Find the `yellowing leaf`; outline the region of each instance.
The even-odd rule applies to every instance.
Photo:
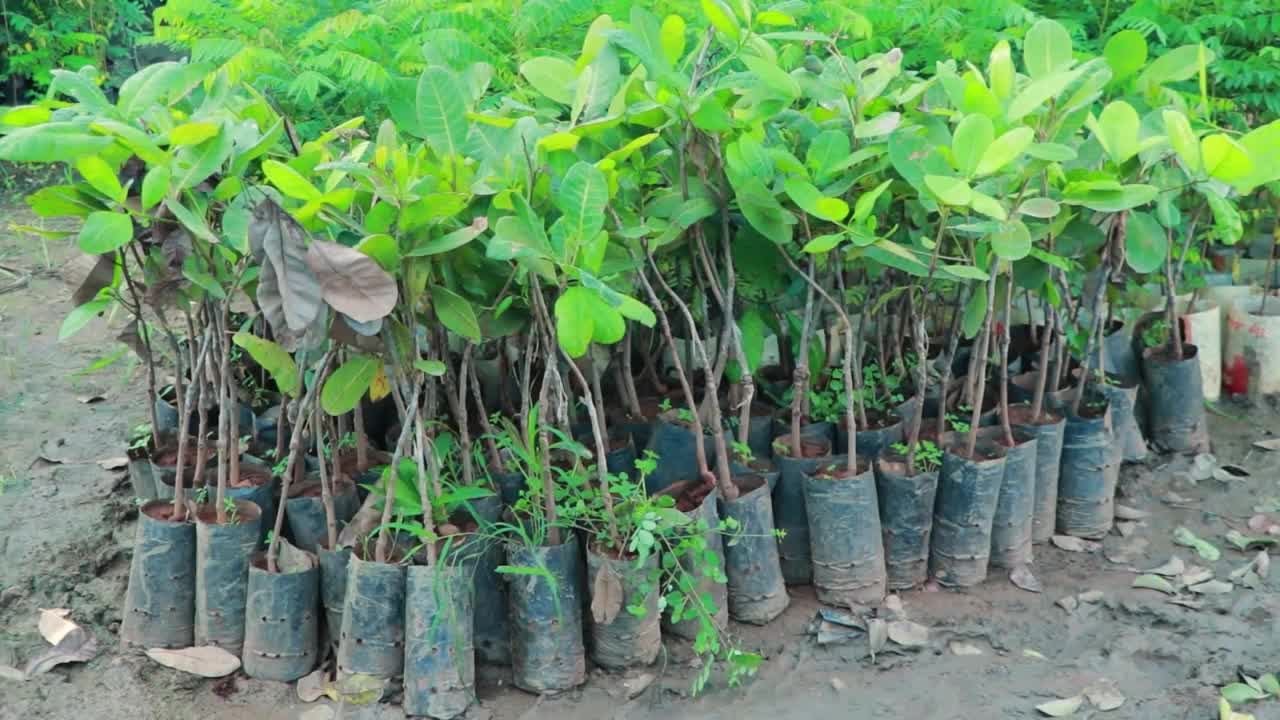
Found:
[[[189,122],[178,126],[169,131],[170,144],[178,146],[189,145],[196,145],[218,134],[220,127],[216,124],[208,122]]]
[[[376,402],[386,397],[390,394],[391,390],[390,384],[383,367],[379,367],[378,372],[373,379],[369,388],[369,397],[371,401]]]
[[[549,152],[575,149],[581,138],[577,135],[567,132],[559,132],[540,139],[537,144],[539,148],[544,149]]]

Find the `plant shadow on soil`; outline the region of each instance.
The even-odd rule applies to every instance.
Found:
[[[818,606],[809,588],[792,588],[792,607],[768,627],[733,626],[745,647],[761,651],[768,660],[757,677],[735,690],[716,682],[698,699],[685,696],[693,670],[687,645],[671,642],[650,672],[658,678],[648,690],[628,702],[619,676],[594,671],[583,689],[541,701],[514,689],[501,669],[481,669],[478,705],[466,717],[505,720],[548,718],[687,718],[796,720],[814,717],[898,717],[924,720],[1035,717],[1034,705],[1056,697],[1070,697],[1102,677],[1116,682],[1127,702],[1113,717],[1198,719],[1216,717],[1217,687],[1237,679],[1236,672],[1273,672],[1280,605],[1273,579],[1262,588],[1206,597],[1201,611],[1171,605],[1157,592],[1131,589],[1135,569],[1155,568],[1176,553],[1190,564],[1209,565],[1171,542],[1173,529],[1183,525],[1219,546],[1223,557],[1211,567],[1220,579],[1249,560],[1222,539],[1229,529],[1243,530],[1254,506],[1280,494],[1280,454],[1250,449],[1250,442],[1280,433],[1280,416],[1268,408],[1251,410],[1227,404],[1228,416],[1209,414],[1218,459],[1243,464],[1253,476],[1230,483],[1188,483],[1185,458],[1158,458],[1150,465],[1124,468],[1120,502],[1152,513],[1129,538],[1108,535],[1102,552],[1083,555],[1037,545],[1034,570],[1045,588],[1041,595],[1017,590],[999,570],[980,586],[965,592],[908,592],[900,595],[908,618],[931,628],[929,646],[904,653],[891,644],[870,663],[863,638],[819,648],[806,633]],[[74,251],[68,242],[41,242],[0,230],[0,264],[30,276],[28,286],[0,295],[0,664],[16,665],[45,647],[35,628],[38,608],[65,607],[100,640],[101,653],[89,664],[63,666],[23,683],[0,679],[0,719],[80,720],[90,707],[94,720],[295,719],[313,707],[299,702],[291,686],[236,677],[231,684],[196,679],[119,652],[117,638],[136,517],[124,472],[104,471],[95,461],[122,454],[128,428],[146,421],[141,365],[123,360],[90,375],[79,372],[110,351],[124,318],[101,320],[68,341],[58,342],[58,328],[70,304],[56,268]],[[1090,590],[1102,591],[1103,599],[1067,614],[1055,600]],[[346,718],[402,718],[398,706],[345,708]],[[24,206],[0,210],[4,226],[32,221]],[[1280,717],[1280,700],[1249,707],[1259,718]],[[976,646],[983,654],[959,656],[948,649],[953,640]],[[1170,491],[1192,500],[1183,507],[1163,502]]]

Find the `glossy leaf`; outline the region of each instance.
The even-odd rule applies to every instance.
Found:
[[[220,132],[220,128],[217,124],[210,122],[189,122],[177,126],[169,131],[168,136],[170,144],[177,146],[197,145],[215,136]]]
[[[1184,45],[1164,53],[1151,62],[1141,73],[1137,80],[1139,87],[1150,89],[1156,86],[1190,79],[1196,76],[1200,67],[1202,49],[1200,45]],[[1208,49],[1203,49],[1206,64],[1212,63],[1216,54]]]
[[[81,126],[70,122],[54,122],[14,130],[0,138],[0,160],[15,162],[57,162],[72,161],[84,155],[99,152],[115,142],[112,138],[85,132]]]
[[[81,250],[88,254],[99,254],[112,252],[127,245],[133,238],[133,223],[129,215],[122,212],[97,211],[89,214],[79,233],[78,244]]]
[[[76,169],[93,188],[117,203],[123,203],[125,199],[125,190],[120,183],[115,171],[100,157],[96,155],[85,155],[78,159],[75,164]]]
[[[331,416],[338,416],[352,411],[369,389],[374,379],[382,367],[381,361],[374,357],[366,355],[354,355],[330,374],[321,391],[320,403],[325,412]]]
[[[807,213],[815,217],[831,222],[840,223],[848,216],[849,208],[845,202],[837,198],[830,198],[823,195],[816,187],[804,180],[793,176],[787,180],[785,185],[788,196],[802,209]]]
[[[579,162],[569,169],[562,181],[555,201],[568,224],[571,235],[580,243],[596,236],[604,226],[606,205],[609,197],[607,183],[604,173],[592,163]],[[566,262],[573,260],[570,254],[562,258]]]
[[[405,257],[419,257],[436,255],[454,250],[467,244],[482,234],[487,227],[487,220],[483,217],[479,217],[471,224],[442,236],[428,241],[416,247],[405,255]]]
[[[1024,201],[1019,207],[1017,211],[1018,213],[1042,219],[1050,219],[1057,216],[1060,211],[1061,207],[1059,203],[1049,198],[1031,198]]]
[[[1246,148],[1236,141],[1224,134],[1215,134],[1204,137],[1201,141],[1201,153],[1205,170],[1209,176],[1227,183],[1231,183],[1248,177],[1253,172],[1253,162]]]
[[[992,92],[998,99],[1004,100],[1012,95],[1016,75],[1011,55],[1010,45],[1007,40],[1001,39],[993,48],[990,54],[988,65],[989,86]]]
[[[972,191],[969,204],[971,208],[977,212],[992,218],[1003,221],[1007,219],[1008,215],[1007,211],[999,201],[992,197],[976,191]]]

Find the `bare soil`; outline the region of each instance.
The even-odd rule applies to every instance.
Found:
[[[1156,568],[1176,553],[1189,564],[1208,566],[1222,579],[1249,559],[1222,538],[1229,529],[1245,531],[1254,507],[1280,495],[1280,454],[1249,449],[1251,441],[1280,433],[1280,418],[1269,409],[1247,410],[1226,404],[1228,416],[1210,415],[1216,457],[1245,466],[1253,475],[1241,480],[1189,482],[1187,458],[1157,458],[1149,465],[1124,468],[1120,501],[1151,513],[1128,538],[1110,535],[1097,553],[1070,553],[1049,545],[1035,547],[1034,571],[1045,588],[1041,595],[1017,589],[999,572],[968,592],[909,592],[899,595],[907,617],[930,628],[928,646],[910,650],[891,643],[871,662],[864,637],[819,647],[806,632],[819,606],[808,588],[793,588],[790,610],[766,627],[730,626],[740,644],[768,658],[759,675],[740,688],[728,689],[717,675],[702,697],[687,697],[694,669],[688,644],[671,640],[653,668],[654,684],[628,701],[621,676],[594,671],[583,689],[543,700],[510,688],[508,670],[481,668],[478,704],[466,717],[502,720],[704,718],[710,720],[844,718],[902,718],[940,720],[1036,717],[1035,705],[1056,697],[1071,697],[1099,679],[1113,680],[1127,700],[1120,709],[1105,714],[1085,706],[1075,717],[1192,720],[1215,719],[1217,690],[1244,670],[1254,675],[1280,669],[1280,599],[1273,579],[1260,589],[1204,596],[1200,611],[1174,605],[1158,592],[1131,588],[1135,569]],[[103,470],[95,461],[124,454],[128,428],[146,421],[141,366],[127,357],[95,373],[83,369],[113,351],[123,317],[101,319],[67,342],[56,340],[70,295],[55,273],[72,246],[19,237],[0,229],[0,265],[30,276],[27,286],[0,295],[0,664],[19,666],[46,647],[36,630],[37,609],[63,607],[99,641],[100,653],[90,663],[65,665],[22,683],[0,678],[0,720],[294,720],[316,706],[300,703],[292,686],[247,679],[203,680],[156,665],[141,655],[120,652],[117,636],[137,515],[124,472]],[[1221,548],[1222,559],[1211,564],[1170,541],[1177,526],[1184,526]],[[342,718],[401,718],[397,705],[343,708]],[[1054,601],[1093,590],[1102,598],[1068,613]],[[1280,699],[1244,707],[1260,720],[1280,718]],[[0,212],[0,227],[36,221],[20,208]],[[982,654],[957,655],[953,643],[965,643]]]

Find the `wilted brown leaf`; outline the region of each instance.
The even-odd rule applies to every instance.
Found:
[[[615,619],[623,604],[623,591],[620,578],[607,562],[602,564],[593,582],[591,607],[592,617],[597,624],[609,624]]]
[[[146,649],[146,655],[158,663],[167,667],[198,676],[212,678],[224,677],[238,670],[241,664],[239,658],[225,650],[214,646],[201,646],[173,650],[158,648]]]
[[[332,307],[359,322],[371,322],[387,316],[394,307],[398,297],[396,281],[369,256],[355,249],[330,241],[315,239],[308,248],[306,258],[307,264],[319,282],[324,300]]]

